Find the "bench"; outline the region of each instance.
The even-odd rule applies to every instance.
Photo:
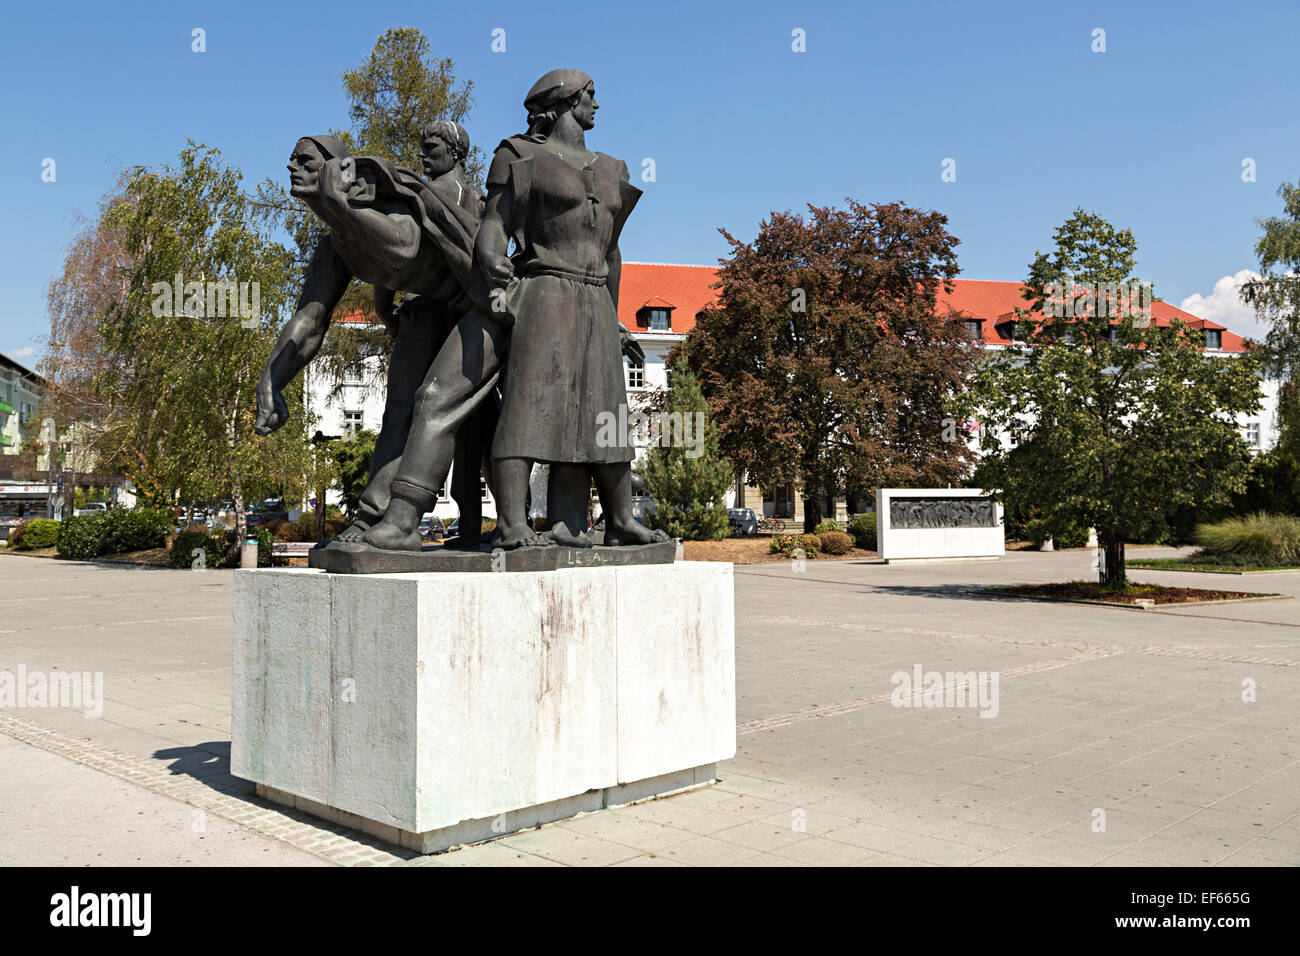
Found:
[[[276,541],[272,543],[271,552],[273,564],[278,559],[306,558],[311,550],[316,546],[315,542],[286,542]]]

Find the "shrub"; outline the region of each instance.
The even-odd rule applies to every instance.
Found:
[[[25,533],[27,521],[24,521],[10,529],[7,540],[8,547],[16,549],[18,548]]]
[[[258,567],[271,567],[273,563],[272,558],[272,548],[275,538],[268,528],[259,528],[256,537],[258,545]]]
[[[779,553],[791,558],[797,548],[804,552],[804,558],[814,558],[821,548],[820,539],[815,535],[808,534],[798,535],[789,535],[777,534],[770,539],[769,548],[769,553]]]
[[[853,548],[853,537],[841,531],[826,531],[818,536],[821,550],[827,554],[834,555],[840,555],[848,553]]]
[[[1300,517],[1285,515],[1274,515],[1258,512],[1244,517],[1231,518],[1214,524],[1205,524],[1197,527],[1196,540],[1205,552],[1238,555],[1273,564],[1300,564]]]
[[[824,519],[816,525],[812,533],[820,536],[822,534],[829,532],[837,532],[842,530],[838,522],[828,519]]]
[[[1089,538],[1089,529],[1072,522],[1047,520],[1034,518],[1026,522],[1025,529],[1029,539],[1037,548],[1041,548],[1048,537],[1052,537],[1054,549],[1082,548],[1087,545]]]
[[[72,516],[64,518],[60,523],[56,545],[59,555],[66,558],[76,560],[87,560],[100,554],[104,539],[105,514],[91,516]]]
[[[481,526],[481,534],[486,535],[496,530],[497,526],[497,521],[494,519],[483,519]]]
[[[802,549],[805,558],[814,558],[821,549],[821,542],[817,535],[808,534],[794,535],[794,542],[791,552],[792,557],[796,550]]]
[[[32,550],[52,547],[56,544],[59,530],[59,522],[51,519],[33,519],[24,523],[24,527],[20,546],[22,550]]]
[[[297,542],[314,540],[314,533],[310,532],[304,537],[299,527],[299,522],[292,522],[282,519],[269,522],[265,527],[270,532],[276,540],[286,542]]]
[[[202,550],[204,554],[204,566],[208,568],[219,568],[225,566],[226,546],[224,534],[219,538],[208,535],[205,530],[188,530],[176,535],[171,546],[170,559],[173,566],[182,568],[193,567],[194,550]]]
[[[855,515],[849,522],[847,532],[854,540],[855,545],[860,549],[877,551],[877,527],[874,512]]]
[[[279,540],[288,541],[317,542],[314,509],[303,512],[294,526],[295,532],[289,532],[287,528],[285,533],[296,533],[298,538],[280,537],[279,532],[274,532]],[[326,509],[325,539],[335,538],[352,523],[340,514],[337,508],[331,506]],[[266,527],[273,528],[280,522],[272,522]]]
[[[111,554],[163,547],[173,528],[173,515],[165,509],[136,508],[132,509],[116,509],[94,517],[102,522],[103,532],[99,554]]]

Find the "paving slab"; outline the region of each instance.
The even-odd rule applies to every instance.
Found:
[[[736,567],[738,756],[718,766],[721,781],[704,790],[581,817],[505,839],[425,858],[256,798],[228,770],[232,574],[2,557],[9,597],[0,599],[0,671],[86,671],[103,676],[103,712],[93,718],[71,708],[0,708],[0,851],[34,862],[286,863],[370,865],[895,865],[1300,865],[1300,604],[1284,601],[1147,612],[1005,600],[972,593],[985,586],[1088,578],[1090,551],[1011,553],[996,562],[915,565],[813,560],[801,574],[779,564]],[[922,671],[999,674],[997,717],[970,707],[895,707],[895,675]],[[1250,589],[1300,596],[1300,575],[1252,575]],[[1179,574],[1187,586],[1225,587],[1222,576]],[[189,829],[194,811],[207,815],[201,840]],[[1133,569],[1134,580],[1166,581],[1171,575]],[[1176,556],[1176,549],[1132,549],[1144,556]],[[1106,810],[1106,830],[1091,829],[1096,809]]]

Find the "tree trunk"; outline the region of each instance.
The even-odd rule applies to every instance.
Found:
[[[811,485],[805,485],[804,506],[804,533],[811,534],[821,519],[819,498],[814,489]]]
[[[318,542],[325,540],[326,536],[325,532],[326,512],[325,500],[326,490],[325,483],[320,483],[317,489],[315,511],[315,534]]]
[[[247,538],[247,524],[241,486],[236,477],[232,486],[232,506],[235,512],[235,544],[236,548],[240,547]]]
[[[1125,546],[1123,540],[1113,532],[1107,532],[1100,536],[1099,540],[1103,548],[1104,560],[1104,565],[1100,573],[1100,581],[1105,587],[1120,589],[1127,587],[1125,559]]]

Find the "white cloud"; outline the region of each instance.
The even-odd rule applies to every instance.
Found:
[[[1195,315],[1227,326],[1229,330],[1246,337],[1262,341],[1268,332],[1268,324],[1260,322],[1253,308],[1240,299],[1240,288],[1246,281],[1259,277],[1258,273],[1248,269],[1243,269],[1232,275],[1224,276],[1215,282],[1213,289],[1208,295],[1196,293],[1184,299],[1180,304],[1180,308]]]
[[[35,346],[24,346],[8,353],[13,359],[22,359],[27,358],[35,354],[37,350]]]

